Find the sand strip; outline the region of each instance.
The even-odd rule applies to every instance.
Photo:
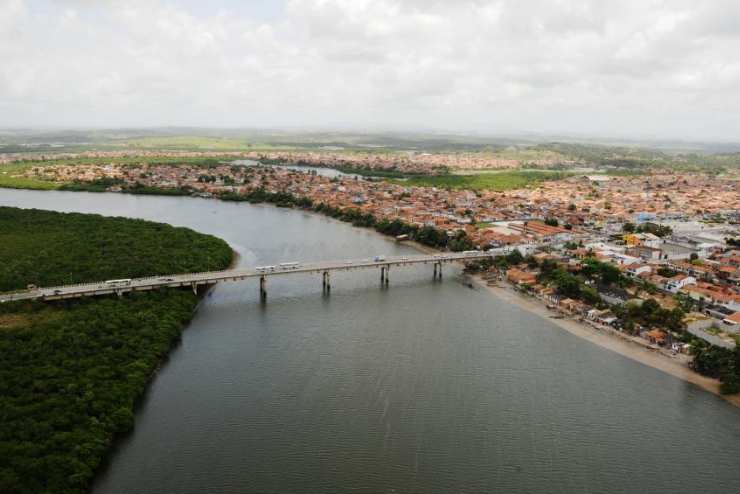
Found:
[[[703,376],[695,372],[688,367],[686,357],[681,355],[674,357],[668,356],[630,341],[597,329],[568,317],[558,319],[550,317],[555,313],[547,308],[541,301],[526,296],[517,292],[505,282],[499,282],[497,286],[488,286],[486,281],[479,275],[470,277],[476,284],[496,297],[544,318],[572,334],[633,360],[657,369],[694,384],[705,390],[717,395],[736,406],[740,406],[740,395],[720,395],[719,388],[719,380]]]

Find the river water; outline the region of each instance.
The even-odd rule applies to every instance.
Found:
[[[199,311],[153,382],[137,413],[135,431],[121,442],[93,488],[93,493],[410,493],[454,493],[513,492],[544,493],[740,493],[740,411],[719,398],[671,376],[581,340],[548,321],[462,284],[459,274],[448,268],[442,283],[432,283],[431,267],[390,271],[390,289],[380,289],[378,271],[332,275],[333,291],[322,297],[320,276],[301,276],[269,281],[267,304],[261,305],[255,281],[219,285],[202,301]],[[240,265],[392,255],[412,251],[373,233],[307,212],[194,198],[0,190],[0,205],[129,216],[183,225],[224,238],[241,254]]]
[[[332,168],[324,167],[316,167],[301,165],[275,164],[271,165],[265,165],[258,161],[245,159],[232,161],[231,164],[254,167],[259,166],[264,166],[287,169],[304,173],[314,173],[317,175],[331,178],[346,177],[355,177],[358,179],[363,179],[362,176],[354,174],[348,174]]]

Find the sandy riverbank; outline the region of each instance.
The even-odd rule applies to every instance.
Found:
[[[690,369],[680,357],[671,357],[637,344],[610,334],[597,330],[588,325],[569,318],[556,319],[551,317],[553,313],[541,302],[517,293],[513,288],[506,286],[503,282],[498,286],[488,286],[485,280],[479,275],[475,275],[470,277],[480,287],[497,297],[548,320],[568,332],[621,355],[667,373],[691,383],[719,396],[736,406],[740,407],[740,395],[720,395],[719,388],[720,384],[718,380],[703,376]]]

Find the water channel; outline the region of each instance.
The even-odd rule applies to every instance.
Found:
[[[92,489],[96,494],[171,493],[450,493],[517,492],[540,493],[740,493],[740,410],[688,383],[584,341],[545,320],[461,283],[459,273],[448,269],[441,284],[432,282],[431,266],[390,271],[390,288],[381,290],[377,271],[333,275],[331,296],[322,296],[319,276],[301,276],[269,281],[267,303],[261,306],[255,281],[219,285],[201,303],[199,311],[153,382],[138,411],[134,432],[120,443]],[[194,198],[0,190],[0,205],[136,217],[185,226],[224,238],[241,254],[240,265],[356,258],[414,252],[372,232],[309,213],[272,207]]]

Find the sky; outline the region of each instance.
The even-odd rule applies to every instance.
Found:
[[[740,1],[734,0],[272,0],[0,0],[0,127],[141,127],[176,126],[434,131],[486,134],[518,133],[697,140],[740,141]]]

